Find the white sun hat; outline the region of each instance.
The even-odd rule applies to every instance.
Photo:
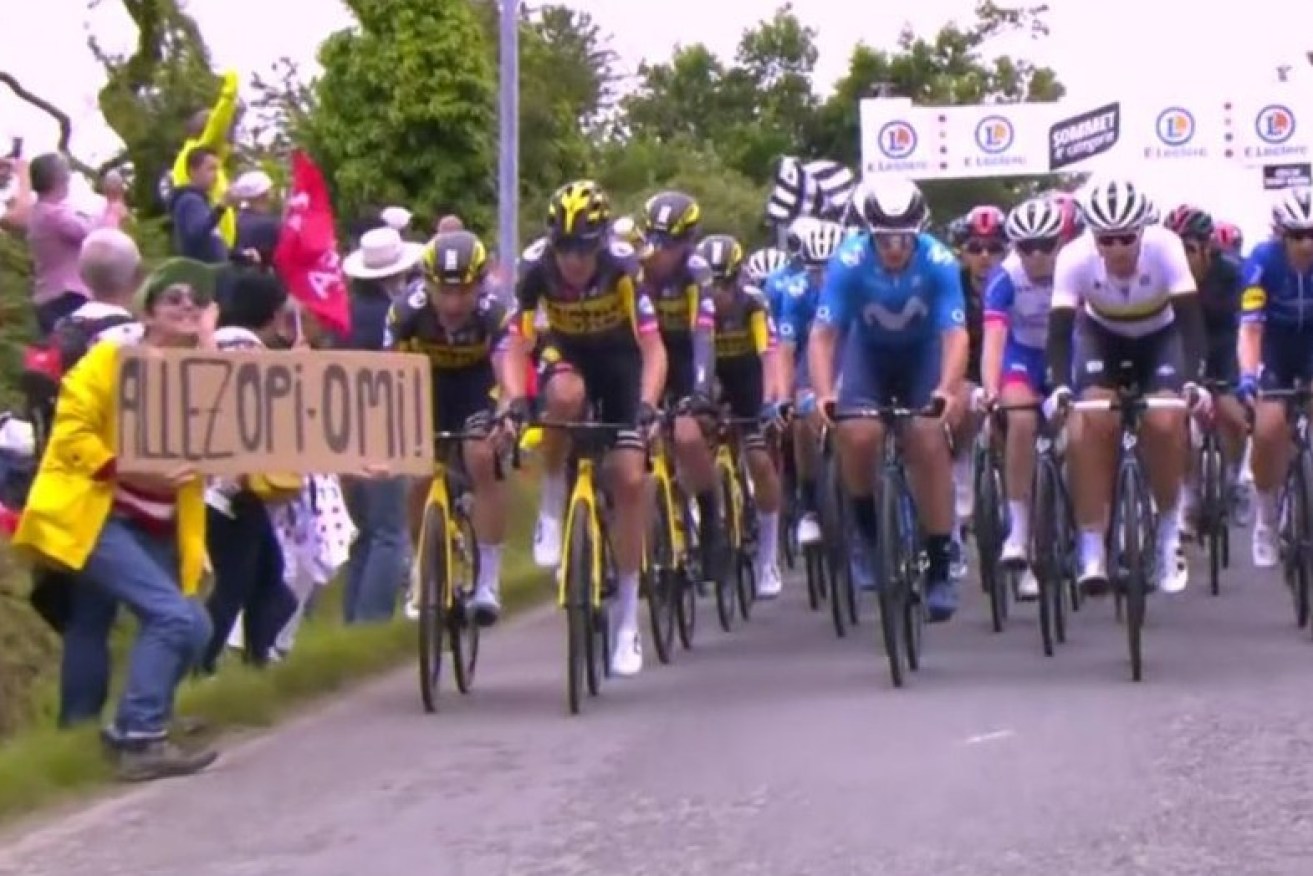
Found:
[[[392,228],[378,228],[367,232],[361,237],[359,249],[348,255],[343,263],[343,269],[347,276],[358,279],[375,279],[393,276],[406,272],[417,264],[423,251],[423,244],[403,241],[398,231]]]
[[[413,214],[403,207],[397,206],[389,206],[381,211],[380,218],[385,225],[398,231],[404,231],[410,224],[413,218]]]

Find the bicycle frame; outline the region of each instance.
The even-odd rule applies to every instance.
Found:
[[[570,534],[579,523],[576,519],[576,510],[582,506],[586,510],[589,537],[591,574],[590,601],[595,608],[601,605],[602,581],[602,547],[595,477],[595,461],[589,457],[583,457],[576,460],[572,489],[568,501],[564,532]],[[563,608],[567,605],[570,568],[568,552],[563,552],[560,573],[558,577],[558,606]]]
[[[655,482],[659,500],[668,511],[672,552],[675,557],[683,557],[685,550],[685,535],[682,523],[682,511],[676,501],[675,475],[668,451],[669,442],[663,433],[659,447],[651,455],[651,476]],[[644,551],[644,563],[648,559]]]

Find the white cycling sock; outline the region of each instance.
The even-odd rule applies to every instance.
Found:
[[[779,516],[778,512],[770,513],[758,512],[758,546],[757,555],[758,563],[764,565],[773,561],[777,554],[778,550]]]
[[[561,472],[544,472],[541,477],[540,488],[540,515],[555,520],[560,520],[564,508],[566,488],[565,473]]]
[[[502,544],[493,545],[480,543],[478,547],[479,557],[479,586],[488,588],[495,592],[499,589],[502,555]]]
[[[1011,524],[1008,540],[1014,543],[1024,545],[1028,544],[1029,538],[1029,520],[1028,515],[1029,507],[1027,502],[1018,500],[1008,500],[1008,505]]]
[[[637,627],[639,606],[639,576],[637,572],[622,574],[619,578],[616,605],[618,628],[633,629]]]

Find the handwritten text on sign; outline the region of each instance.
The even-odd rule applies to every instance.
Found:
[[[367,464],[387,464],[394,474],[430,474],[433,459],[431,374],[425,357],[398,353],[175,350],[163,352],[124,347],[120,354],[118,386],[118,469],[130,472],[167,473],[189,463],[206,475],[232,475],[262,472],[359,474]]]

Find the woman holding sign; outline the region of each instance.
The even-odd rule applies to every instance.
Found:
[[[104,734],[122,779],[138,781],[197,772],[216,760],[212,751],[184,751],[169,741],[168,730],[178,683],[199,658],[210,636],[210,619],[195,597],[200,586],[205,552],[206,523],[202,481],[188,464],[180,464],[165,473],[139,474],[117,470],[116,461],[119,346],[102,344],[94,346],[64,378],[48,444],[13,543],[38,564],[77,572],[77,586],[97,588],[108,600],[76,600],[67,628],[85,636],[109,633],[115,604],[121,602],[138,618],[139,628],[117,714]],[[213,298],[216,273],[206,264],[176,258],[166,262],[140,287],[135,303],[145,329],[139,347],[150,349],[195,347],[205,331],[206,311]]]

